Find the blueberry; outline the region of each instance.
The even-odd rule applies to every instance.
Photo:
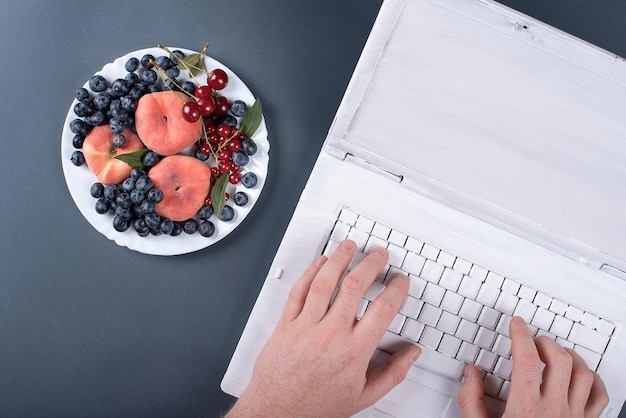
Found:
[[[134,190],[135,186],[136,179],[132,177],[128,177],[122,182],[121,187],[125,192],[130,193]],[[133,202],[136,203],[141,203],[139,202]]]
[[[172,66],[172,62],[168,56],[160,56],[155,60],[156,64],[164,70],[166,70]]]
[[[128,83],[125,79],[117,78],[119,79],[114,80],[111,85],[111,95],[115,97],[121,97],[125,95],[129,92],[130,87]]]
[[[128,208],[124,208],[118,205],[115,209],[115,216],[123,220],[130,220],[132,217],[132,211]]]
[[[148,93],[152,93],[162,91],[161,87],[155,84],[152,84],[147,86]]]
[[[127,114],[127,112],[123,110],[120,99],[116,98],[112,99],[109,106],[109,110],[112,117],[119,117],[123,116]]]
[[[158,77],[157,73],[154,70],[150,69],[146,69],[141,75],[141,81],[146,85],[154,85],[157,81]]]
[[[111,137],[110,141],[112,146],[116,148],[120,148],[124,146],[126,142],[126,139],[124,135],[120,133],[116,133]]]
[[[247,172],[242,176],[241,180],[244,187],[248,188],[252,188],[256,186],[258,181],[257,175],[251,172]]]
[[[136,100],[138,100],[144,95],[146,91],[144,86],[142,85],[133,85],[129,91],[128,96],[132,97]]]
[[[175,79],[180,75],[180,71],[178,67],[173,66],[169,68],[165,71],[165,72],[167,76],[173,79]]]
[[[112,100],[111,95],[105,92],[101,92],[96,95],[93,100],[94,105],[97,109],[101,110],[110,108],[111,100]]]
[[[146,215],[153,213],[154,213],[155,208],[155,204],[151,201],[146,199],[141,202],[140,207],[140,211]]]
[[[116,231],[121,232],[127,231],[130,225],[130,221],[128,219],[124,219],[119,216],[116,215],[113,219],[113,226]]]
[[[143,68],[148,69],[149,69],[153,68],[153,64],[149,61],[153,61],[155,59],[153,55],[149,54],[147,54],[143,56],[140,61]]]
[[[121,107],[121,108],[127,112],[134,112],[136,109],[137,104],[137,100],[131,96],[127,95],[128,96],[124,96],[120,99]]]
[[[132,202],[130,196],[127,192],[122,192],[117,195],[115,200],[119,208],[120,207],[125,209],[129,209],[132,205]]]
[[[135,179],[135,180],[142,176],[146,175],[146,173],[143,169],[139,168],[133,168],[131,171],[131,177]]]
[[[164,218],[166,219],[162,219],[162,220],[159,227],[162,233],[166,235],[169,235],[174,229],[174,223],[170,219]]]
[[[147,226],[151,228],[158,228],[161,222],[161,219],[159,215],[155,213],[147,213],[144,218]]]
[[[135,188],[143,192],[148,192],[152,187],[152,180],[147,175],[143,175],[137,179],[135,184]]]
[[[201,161],[206,161],[209,159],[209,155],[201,152],[201,148],[199,147],[197,147],[194,152],[194,157]]]
[[[195,83],[191,81],[186,81],[181,84],[182,89],[188,93],[193,95],[194,94],[197,87]]]
[[[90,132],[91,128],[87,123],[80,119],[75,119],[70,122],[70,129],[72,133],[80,135],[85,136]]]
[[[239,166],[244,166],[248,164],[249,162],[249,157],[245,152],[240,151],[232,153],[232,158],[233,162]]]
[[[185,53],[178,49],[171,52],[173,56],[171,58],[174,65],[178,65],[179,61],[185,58]]]
[[[75,150],[72,154],[70,159],[72,163],[76,166],[81,166],[85,164],[85,160],[83,152],[79,150]]]
[[[75,96],[78,101],[81,102],[89,98],[89,94],[88,90],[83,87],[77,88]]]
[[[157,188],[152,188],[148,193],[148,199],[151,201],[155,203],[159,203],[163,200],[164,196],[162,191],[161,190]]]
[[[237,120],[234,116],[230,115],[225,115],[220,118],[219,119],[219,124],[225,124],[231,127],[235,127],[239,124]]]
[[[142,159],[142,163],[147,167],[151,167],[155,165],[159,160],[159,158],[158,154],[152,151],[149,151],[144,155]]]
[[[235,193],[234,198],[235,204],[238,206],[243,206],[247,204],[249,200],[248,196],[245,192],[241,191]]]
[[[242,150],[249,156],[250,156],[254,155],[257,151],[257,146],[253,139],[249,138],[246,138],[241,141],[242,143]]]
[[[174,222],[174,228],[170,234],[172,236],[176,236],[180,235],[183,231],[183,226],[181,222],[175,221]]]
[[[149,233],[150,229],[146,224],[145,220],[142,218],[138,218],[133,221],[133,227],[138,234],[138,235],[142,237],[146,237]]]
[[[198,212],[198,217],[200,220],[207,221],[214,214],[214,210],[212,206],[206,205],[205,204]]]
[[[163,91],[179,91],[180,89],[175,79],[168,79],[163,83],[162,90]]]
[[[108,118],[105,112],[101,110],[98,110],[90,115],[86,116],[85,121],[88,124],[93,126],[97,126],[102,125],[108,122]]]
[[[139,205],[144,201],[145,197],[145,193],[137,189],[133,189],[129,192],[130,194],[131,202],[135,205]]]
[[[209,237],[213,235],[215,231],[215,227],[213,223],[209,221],[201,221],[199,225],[198,230],[199,234],[204,237]]]
[[[111,202],[115,200],[117,196],[121,191],[120,187],[116,185],[112,184],[110,185],[106,185],[104,189],[104,197]]]
[[[112,132],[116,133],[120,133],[125,129],[125,125],[121,118],[117,117],[112,117],[109,122],[109,126]]]
[[[126,80],[128,83],[131,89],[135,84],[139,82],[139,77],[136,73],[132,72],[130,72],[125,75],[124,80]]]
[[[90,78],[90,79],[88,83],[90,89],[94,92],[101,92],[105,91],[107,87],[107,83],[105,78],[103,76],[99,75],[95,75]]]
[[[133,72],[137,70],[139,68],[140,62],[136,57],[130,57],[125,64],[125,70],[129,72]]]
[[[72,144],[74,148],[78,149],[82,148],[85,140],[85,137],[81,135],[75,135],[72,140]]]
[[[103,197],[104,191],[104,187],[102,183],[98,182],[94,183],[93,183],[90,189],[90,195],[94,198],[99,198]]]
[[[193,234],[197,232],[198,226],[198,224],[196,220],[192,219],[189,219],[183,222],[183,231],[188,234]]]
[[[102,214],[106,214],[109,210],[111,207],[110,201],[103,197],[101,197],[96,201],[95,205],[95,209],[97,213]]]
[[[247,107],[246,103],[241,100],[236,100],[231,103],[230,113],[231,112],[234,116],[241,117],[245,115],[247,111]]]
[[[223,209],[221,211],[218,217],[221,221],[231,221],[234,217],[234,210],[231,206],[227,205],[225,205]]]
[[[91,99],[87,99],[81,102],[77,103],[76,103],[73,109],[76,116],[80,117],[84,117],[89,115],[95,112],[95,107],[92,100]]]

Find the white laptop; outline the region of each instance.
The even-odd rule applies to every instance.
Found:
[[[626,62],[619,57],[489,0],[385,0],[325,142],[222,382],[223,391],[238,397],[248,383],[256,357],[278,321],[289,290],[315,256],[330,252],[342,238],[354,238],[363,254],[374,245],[389,246],[390,263],[365,296],[360,315],[392,274],[403,272],[411,277],[411,293],[383,340],[374,361],[384,358],[401,344],[420,344],[425,352],[402,384],[358,416],[390,417],[459,416],[457,401],[463,364],[473,362],[483,370],[491,411],[499,414],[508,395],[511,363],[507,324],[512,315],[523,316],[537,335],[546,335],[575,350],[604,378],[611,400],[603,416],[616,418],[626,397],[626,217]]]

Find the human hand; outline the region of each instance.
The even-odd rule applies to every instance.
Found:
[[[378,344],[406,297],[409,285],[408,277],[396,276],[375,300],[360,320],[356,320],[356,314],[363,295],[388,260],[388,252],[383,249],[374,249],[346,275],[331,306],[332,295],[356,251],[356,244],[346,239],[328,258],[321,256],[311,264],[292,289],[277,327],[262,350],[255,364],[251,381],[227,417],[259,416],[292,417],[349,416],[374,403],[404,379],[409,368],[421,353],[419,347],[409,346],[399,351],[384,364],[374,369],[369,369],[369,362]]]
[[[608,395],[604,384],[598,375],[587,367],[583,359],[573,350],[564,348],[554,341],[544,336],[533,339],[523,319],[515,316],[510,323],[510,333],[512,344],[513,367],[510,391],[504,417],[522,417],[526,418],[541,417],[599,417],[604,408],[608,405]],[[463,417],[488,417],[487,410],[483,401],[483,387],[478,368],[469,364],[465,370],[465,380],[458,398],[460,408]],[[542,371],[542,363],[546,364]]]

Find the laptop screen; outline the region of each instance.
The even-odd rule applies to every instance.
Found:
[[[388,33],[363,54],[341,108],[327,141],[333,149],[354,155],[402,177],[408,185],[429,182],[449,191],[461,201],[471,200],[486,216],[500,218],[508,216],[525,219],[528,224],[626,261],[626,117],[626,61],[556,30],[549,28],[504,7],[472,1],[438,1],[405,1],[401,14],[386,17],[396,21]]]

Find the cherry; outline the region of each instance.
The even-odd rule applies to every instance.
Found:
[[[206,96],[211,96],[212,94],[212,88],[207,85],[201,85],[196,89],[194,95],[198,98],[200,98]]]
[[[215,109],[215,102],[212,96],[211,95],[208,95],[200,97],[197,103],[198,104],[201,116],[208,116],[212,115]]]
[[[228,83],[228,76],[223,69],[214,69],[210,75],[207,81],[208,86],[215,90],[220,90],[226,87]]]
[[[220,116],[226,115],[227,113],[230,109],[230,103],[226,97],[224,96],[219,96],[215,98],[215,102],[216,108],[215,106],[214,114]]]
[[[189,101],[184,104],[182,110],[182,115],[184,120],[191,123],[196,122],[200,117],[200,109],[198,105],[195,101]]]

